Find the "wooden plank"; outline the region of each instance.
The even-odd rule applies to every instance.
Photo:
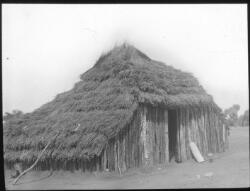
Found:
[[[196,114],[197,118],[196,116],[197,130],[196,129],[197,133],[197,137],[199,146],[199,151],[200,149],[201,154],[203,154],[203,150],[202,141],[201,142],[202,138],[202,135],[200,127],[200,110],[198,109],[196,110]]]
[[[222,137],[222,142],[223,151],[225,151],[225,137],[224,137]],[[223,127],[224,125],[222,121],[221,123],[222,131],[222,135],[223,136]],[[224,138],[224,142],[223,139],[223,138]]]
[[[185,132],[186,136],[186,151],[187,159],[190,159],[191,157],[191,151],[189,146],[190,138],[191,140],[190,135],[190,118],[189,114],[190,112],[188,107],[186,110],[186,134]]]
[[[183,135],[182,120],[182,113],[181,109],[178,109],[178,111],[179,119],[178,117],[179,123],[179,159],[181,163],[183,160],[182,152],[183,148],[182,149],[183,145],[182,139]]]
[[[127,128],[126,137],[126,164],[127,168],[130,168],[129,159],[129,128]]]
[[[223,129],[222,127],[223,131],[223,137],[224,147],[225,149],[226,141],[226,129],[224,128],[226,128],[224,124],[223,125]]]
[[[203,109],[199,108],[198,113],[198,133],[199,137],[200,149],[202,155],[204,155],[205,151],[204,148],[204,136],[202,122],[202,110]]]
[[[111,161],[110,159],[111,163],[112,170],[116,170],[115,165],[116,164],[115,161],[115,146],[114,141],[112,141],[111,146],[112,146],[110,151]]]
[[[211,135],[212,137],[211,128],[212,124],[211,119],[212,119],[211,116],[211,110],[212,109],[208,108],[208,137],[209,149],[209,153],[213,152],[212,151],[212,142]]]
[[[209,111],[209,107],[207,107],[206,110],[206,116],[205,114],[206,118],[206,128],[207,142],[208,153],[210,153],[211,148],[209,147],[211,147],[210,142],[210,130],[209,132],[210,128]]]
[[[128,130],[128,162],[129,168],[132,168],[132,164],[131,160],[132,154],[131,155],[132,150],[131,143],[131,126]]]
[[[148,108],[147,113],[147,140],[146,138],[147,142],[147,149],[149,152],[148,160],[150,165],[152,160],[153,162],[153,156],[152,149],[150,148],[154,148],[154,145],[152,141],[153,141],[152,136],[153,138],[153,132],[154,134],[152,127],[152,121],[153,119],[152,114],[153,116],[152,108]]]
[[[180,137],[180,118],[179,109],[177,109],[176,112],[176,120],[177,124],[175,125],[177,125],[176,129],[177,127],[176,136],[176,147],[175,145],[176,152],[175,157],[177,162],[181,162],[181,153],[180,146],[181,148]]]
[[[154,108],[151,108],[150,111],[150,115],[152,120],[149,121],[150,126],[149,127],[151,133],[150,137],[151,141],[152,149],[150,153],[151,153],[151,156],[152,164],[155,164],[155,152],[156,148],[155,139],[155,128],[154,124],[155,120],[155,112]]]
[[[141,166],[144,166],[145,161],[144,158],[144,145],[143,139],[142,137],[144,132],[146,132],[142,129],[144,129],[143,126],[144,122],[143,121],[143,112],[144,111],[140,110],[141,114],[140,112],[141,115],[140,116],[141,121],[140,122],[140,151],[141,157],[140,155],[141,160],[140,158],[141,162]]]
[[[206,129],[207,141],[208,153],[212,152],[211,151],[211,147],[210,134],[210,120],[209,116],[210,114],[209,107],[207,107],[206,110],[206,116],[205,114],[206,118]]]
[[[122,173],[125,171],[124,167],[124,163],[125,159],[124,154],[125,154],[123,142],[124,142],[124,134],[122,133],[119,139],[119,154],[120,162],[119,160],[120,164],[120,168]]]
[[[197,115],[196,120],[196,124],[197,130],[196,128],[197,133],[196,131],[197,135],[197,141],[199,146],[199,150],[200,150],[202,154],[203,152],[202,141],[202,137],[200,127],[200,111],[198,108],[196,111],[196,117]]]
[[[217,128],[218,126],[218,131],[219,137],[218,135],[219,141],[219,152],[223,152],[223,148],[222,135],[222,125],[221,127],[219,116],[216,117],[218,117]]]
[[[163,153],[163,151],[162,146],[163,148],[162,141],[163,139],[162,138],[164,134],[163,133],[163,121],[162,116],[163,114],[161,109],[159,109],[159,116],[158,114],[159,118],[159,163],[162,163],[163,159],[162,157]]]
[[[136,134],[135,143],[135,155],[136,167],[140,166],[139,165],[139,129],[140,129],[138,125],[138,114],[136,114],[135,130]]]
[[[207,132],[207,121],[206,114],[207,110],[206,112],[206,107],[204,107],[203,110],[203,119],[204,133],[205,148],[205,153],[207,156],[208,152],[208,147]]]
[[[203,131],[204,137],[203,135],[204,141],[204,155],[207,156],[208,152],[208,147],[207,143],[208,145],[207,141],[206,128],[205,114],[205,110],[203,107],[202,112],[202,125]]]
[[[168,164],[169,160],[169,139],[168,130],[169,132],[168,125],[168,110],[164,110],[164,123],[165,139],[165,143],[164,141],[165,147],[165,160]]]
[[[160,122],[161,120],[160,125],[160,163],[163,163],[165,160],[165,148],[163,143],[165,135],[164,134],[164,110],[160,110]]]
[[[192,128],[192,135],[193,139],[192,140],[197,146],[198,147],[197,141],[197,137],[196,132],[197,132],[196,127],[196,112],[194,108],[192,111],[192,123],[193,121]]]
[[[128,136],[127,131],[127,127],[124,131],[124,157],[126,169],[128,168],[127,165],[127,138]]]
[[[201,150],[200,139],[198,125],[198,115],[197,117],[198,113],[196,107],[194,110],[194,125],[195,123],[194,130],[195,138],[195,142],[199,150]]]
[[[215,134],[215,151],[216,153],[219,152],[218,145],[218,138],[217,125],[217,117],[215,113],[214,114],[215,122],[214,120],[215,124],[214,128]]]
[[[190,112],[190,118],[191,122],[190,120],[190,127],[189,125],[190,129],[189,127],[190,133],[190,142],[195,142],[193,130],[194,128],[194,118],[193,109],[191,109]]]
[[[123,160],[123,161],[122,165],[123,163],[122,167],[123,165],[122,169],[123,167],[123,172],[126,171],[126,163],[125,158],[126,154],[125,149],[125,138],[123,134],[122,142],[122,146]]]
[[[159,127],[158,122],[159,124],[158,118],[158,114],[157,109],[154,109],[154,115],[155,121],[153,126],[152,127],[153,133],[154,131],[154,137],[153,135],[155,149],[153,150],[155,161],[154,159],[154,164],[158,164],[159,162]]]
[[[141,110],[141,130],[142,128],[140,138],[142,146],[142,165],[144,166],[146,164],[145,160],[147,157],[147,152],[145,144],[146,146],[146,116],[144,111],[144,107],[142,107]]]
[[[217,118],[217,116],[214,112],[215,120],[215,130],[214,128],[215,132],[215,147],[216,153],[219,152],[219,140],[217,139],[219,139],[218,136],[219,136],[218,133]]]
[[[105,171],[107,164],[107,160],[106,153],[106,149],[104,149],[103,158],[103,168]]]
[[[116,142],[116,158],[117,162],[116,166],[117,168],[117,172],[118,170],[120,174],[121,173],[120,168],[121,170],[120,165],[120,151],[119,147],[120,149],[119,141],[119,137],[118,135]]]
[[[180,112],[180,134],[181,150],[181,161],[183,161],[187,160],[186,152],[186,148],[185,141],[186,141],[185,134],[185,113],[184,109],[181,109]]]
[[[214,111],[213,114],[213,139],[214,153],[218,152],[217,151],[217,141],[216,126],[216,117]]]
[[[163,163],[165,162],[165,131],[164,126],[165,128],[164,124],[165,126],[164,115],[164,110],[161,110],[161,129],[160,127],[161,131],[160,130],[161,143],[160,154],[161,158],[160,162]]]
[[[203,136],[203,148],[204,154],[202,155],[206,156],[207,154],[207,145],[206,136],[205,125],[205,121],[204,110],[202,107],[201,114],[201,125]]]
[[[134,168],[135,167],[134,162],[134,126],[131,126],[131,135],[130,133],[131,137],[131,167]]]
[[[215,153],[215,147],[214,132],[214,117],[213,112],[214,111],[210,110],[210,131],[211,135],[210,133],[211,145],[211,152],[214,153]]]
[[[216,121],[217,133],[218,147],[218,152],[222,152],[221,141],[221,136],[220,129],[219,118],[218,114],[216,114],[217,118],[216,116],[217,120]]]
[[[203,107],[202,112],[202,119],[203,123],[202,121],[203,125],[204,139],[204,150],[206,157],[208,153],[208,145],[207,136],[206,121],[206,111]]]
[[[147,137],[146,139],[147,143],[146,145],[148,152],[148,165],[151,166],[153,162],[153,158],[152,151],[153,145],[154,147],[152,140],[153,133],[152,128],[151,121],[147,121],[148,128],[147,129],[147,135],[146,133]]]
[[[188,145],[188,131],[187,116],[187,108],[184,108],[183,111],[183,125],[185,129],[184,133],[183,137],[184,135],[185,146],[184,150],[185,149],[186,160],[187,158],[187,160],[189,159],[188,156],[187,143]]]
[[[220,133],[219,120],[217,112],[216,115],[216,124],[217,138],[217,143],[218,143],[217,147],[219,154],[221,151],[221,146],[220,137]]]
[[[185,156],[184,160],[187,160],[187,151],[186,146],[187,138],[186,134],[187,130],[186,123],[186,110],[184,107],[182,110],[182,118],[183,132],[183,143],[184,141],[183,145],[183,149],[184,155]]]
[[[215,118],[214,111],[212,111],[212,118],[213,122],[212,131],[212,141],[213,139],[212,143],[213,149],[213,153],[216,153],[216,147],[217,143],[216,136],[215,121]]]
[[[204,160],[204,159],[199,150],[197,146],[194,142],[190,142],[189,146],[190,146],[192,153],[195,158],[197,162],[203,162]]]
[[[111,163],[110,159],[111,161],[110,152],[110,142],[107,147],[106,158],[107,156],[107,165],[109,170],[111,171],[112,170],[111,167]]]
[[[219,137],[220,151],[221,152],[225,151],[223,149],[223,141],[222,128],[223,128],[221,122],[220,118],[218,122]]]

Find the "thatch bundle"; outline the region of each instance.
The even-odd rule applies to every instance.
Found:
[[[81,75],[81,80],[71,90],[58,95],[50,102],[42,106],[31,113],[28,113],[16,120],[10,120],[4,126],[4,157],[6,161],[24,161],[29,162],[34,161],[39,153],[43,149],[50,138],[54,136],[56,130],[63,130],[54,143],[48,149],[42,157],[41,161],[51,160],[62,161],[84,159],[90,159],[100,154],[105,146],[111,138],[117,135],[120,130],[130,123],[134,113],[140,104],[146,104],[162,106],[170,108],[196,106],[209,106],[219,111],[219,109],[212,99],[199,84],[198,80],[189,73],[183,72],[160,62],[152,60],[141,52],[132,46],[124,44],[101,56],[92,69]]]

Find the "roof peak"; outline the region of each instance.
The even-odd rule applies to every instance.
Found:
[[[108,52],[120,51],[118,52],[128,51],[132,52],[133,51],[137,51],[138,49],[134,46],[131,44],[127,42],[125,42],[120,45],[116,45]]]
[[[127,42],[125,42],[120,45],[115,45],[112,49],[107,52],[102,54],[97,61],[95,65],[95,66],[99,66],[103,63],[109,60],[110,59],[114,61],[115,60],[122,60],[137,59],[139,58],[145,60],[151,60],[149,57],[139,50],[133,45]]]

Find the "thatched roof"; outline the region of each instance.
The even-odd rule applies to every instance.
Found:
[[[6,123],[4,129],[4,141],[5,159],[10,160],[14,160],[21,157],[21,160],[33,160],[59,128],[64,130],[57,139],[54,145],[50,147],[41,160],[45,160],[48,157],[65,160],[79,158],[90,158],[95,155],[99,155],[109,140],[128,124],[130,123],[134,113],[140,104],[158,105],[170,108],[197,106],[199,107],[208,106],[217,110],[219,109],[213,101],[212,97],[206,93],[196,78],[189,73],[183,72],[165,64],[151,59],[131,45],[124,44],[101,56],[94,66],[89,70],[80,76],[81,79],[71,90],[58,95],[50,102],[35,110],[34,112],[25,114],[22,118]]]

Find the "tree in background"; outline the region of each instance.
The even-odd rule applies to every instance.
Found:
[[[238,125],[241,126],[249,126],[249,110],[247,110],[243,113],[245,114],[240,115],[238,121]]]
[[[227,125],[230,126],[237,126],[238,124],[238,112],[240,109],[240,105],[236,104],[234,104],[234,105],[224,111],[224,113]]]

